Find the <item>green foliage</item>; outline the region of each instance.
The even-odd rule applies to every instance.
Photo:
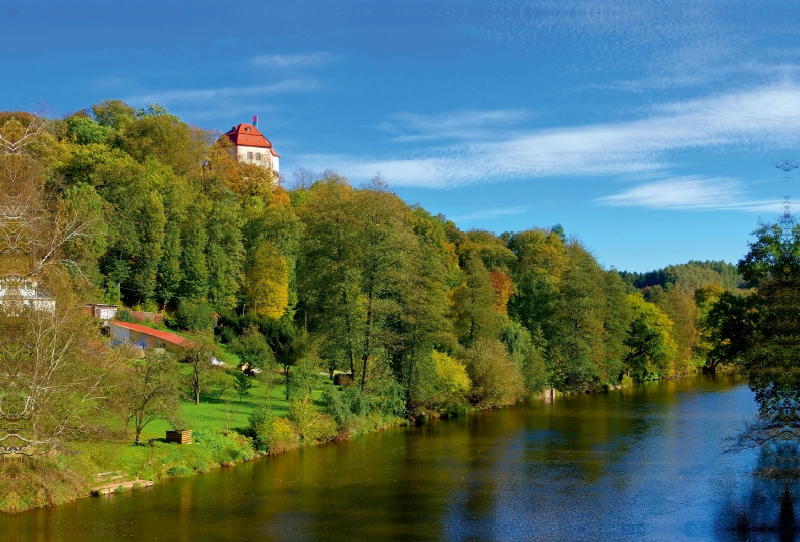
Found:
[[[295,426],[288,419],[280,417],[274,417],[270,411],[263,406],[253,412],[250,417],[250,429],[254,435],[256,446],[259,450],[275,454],[283,452],[298,446],[300,441],[300,436]]]
[[[205,446],[212,452],[214,459],[219,462],[229,462],[246,461],[254,457],[255,453],[252,445],[249,440],[242,435],[235,433],[224,434],[221,432],[208,429],[193,430],[192,436],[193,442]]]
[[[512,404],[524,396],[524,382],[518,366],[511,360],[502,344],[497,340],[482,338],[475,341],[471,347],[465,351],[464,357],[468,374],[472,383],[471,396],[474,402],[486,406],[500,406]]]
[[[526,390],[533,395],[542,391],[547,386],[548,381],[545,357],[545,342],[541,331],[538,327],[534,336],[520,324],[511,320],[507,320],[501,329],[500,340],[504,344],[509,355],[520,370]]]
[[[690,293],[699,288],[714,284],[718,284],[726,289],[734,289],[742,285],[743,280],[749,280],[744,277],[734,264],[730,264],[722,261],[691,261],[685,264],[671,265],[659,270],[643,273],[621,272],[619,273],[625,282],[638,289],[642,289],[654,286],[660,286],[664,288],[671,286],[681,291]]]
[[[73,137],[78,144],[84,145],[96,143],[100,143],[108,137],[112,132],[112,128],[99,124],[90,118],[78,115],[67,118],[68,134]]]
[[[214,323],[213,316],[215,312],[213,307],[207,303],[201,302],[194,302],[182,299],[169,323],[175,327],[188,331],[199,332],[207,331],[213,328]]]
[[[323,390],[322,401],[328,414],[332,417],[339,426],[345,426],[353,414],[349,402],[346,402],[340,389],[332,384],[328,384]]]
[[[432,374],[429,378],[431,390],[431,395],[427,401],[429,405],[440,408],[444,411],[451,411],[462,402],[471,390],[472,384],[463,363],[443,353],[432,351],[431,356]]]
[[[271,369],[275,361],[274,355],[263,334],[260,333],[257,326],[250,325],[240,336],[232,338],[229,347],[230,351],[238,355],[241,361],[251,367],[262,369]]]
[[[336,422],[330,415],[319,413],[309,396],[301,398],[294,398],[290,401],[289,414],[289,419],[295,423],[300,438],[302,442],[318,441],[320,442],[332,439],[337,433]]]
[[[675,369],[675,358],[677,346],[671,334],[673,324],[668,315],[662,311],[655,305],[646,301],[639,293],[629,294],[628,299],[635,315],[631,327],[631,332],[624,344],[630,349],[624,360],[628,375],[638,382],[659,378],[672,375]]]
[[[253,382],[252,377],[243,371],[236,371],[233,386],[236,393],[239,397],[239,402],[241,402],[245,396],[249,395],[250,391],[253,386]]]
[[[311,357],[303,357],[295,366],[291,371],[290,380],[290,395],[302,399],[310,396],[315,386],[319,369],[316,361]]]
[[[499,330],[499,316],[495,310],[495,296],[490,275],[479,256],[473,253],[467,259],[465,263],[465,281],[453,291],[453,301],[454,319],[457,336],[462,344],[467,345],[480,338],[496,338]]]

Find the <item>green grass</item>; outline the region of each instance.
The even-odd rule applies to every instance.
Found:
[[[253,385],[248,394],[240,400],[234,389],[228,389],[222,398],[219,397],[219,390],[212,388],[209,393],[201,393],[200,405],[185,399],[181,400],[182,411],[190,429],[195,430],[202,429],[244,431],[249,425],[249,415],[260,406],[268,406],[269,403],[264,384],[253,377]],[[273,414],[277,416],[287,416],[289,412],[289,403],[285,398],[285,387],[282,375],[276,375],[276,382],[272,387],[269,397]],[[158,420],[150,423],[144,428],[141,439],[164,438],[166,430],[172,429],[167,422]],[[312,396],[318,407],[323,408],[321,401],[322,387],[328,379],[321,375]],[[192,371],[188,365],[183,367],[183,371],[188,374]]]

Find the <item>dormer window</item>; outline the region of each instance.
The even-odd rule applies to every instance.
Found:
[[[251,130],[251,128],[250,127],[246,127],[245,130],[245,131],[250,132]]]

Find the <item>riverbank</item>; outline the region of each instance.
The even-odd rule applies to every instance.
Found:
[[[746,507],[779,500],[784,494],[753,475],[758,453],[723,454],[725,442],[756,409],[752,392],[726,378],[697,377],[636,385],[616,392],[568,396],[551,404],[537,401],[413,427],[383,431],[328,446],[315,446],[153,486],[101,499],[81,499],[71,504],[9,516],[0,514],[0,532],[20,542],[81,540],[88,542],[111,540],[308,540],[336,542],[343,540],[501,539],[505,540],[604,539],[629,540],[720,539],[715,527],[736,526],[737,510],[768,521],[779,516],[774,508],[759,516]]]
[[[163,421],[152,422],[142,434],[143,445],[135,447],[130,436],[119,436],[115,439],[91,442],[69,443],[60,456],[29,460],[7,461],[0,464],[0,512],[18,513],[37,508],[57,506],[90,496],[95,488],[117,483],[120,492],[137,489],[146,485],[133,483],[138,480],[156,483],[171,479],[187,477],[237,465],[262,457],[279,454],[295,448],[348,440],[354,437],[404,425],[419,425],[441,416],[432,410],[414,418],[384,418],[378,415],[354,417],[348,426],[329,438],[302,440],[298,439],[274,452],[259,451],[257,440],[250,435],[247,426],[249,414],[259,407],[268,404],[277,418],[288,418],[289,404],[280,387],[274,387],[267,393],[257,381],[251,394],[243,401],[225,401],[213,396],[204,396],[200,405],[184,402],[183,413],[193,429],[193,442],[190,446],[165,442],[164,433],[170,427]],[[465,408],[462,416],[498,407],[472,405]],[[559,400],[569,396],[553,390],[552,394],[545,392],[540,398],[544,400]],[[319,385],[312,395],[317,409],[322,409],[321,396],[323,388]],[[626,390],[630,385],[597,391]]]
[[[34,459],[17,458],[0,463],[0,512],[15,514],[37,508],[57,506],[90,496],[98,487],[116,483],[120,493],[146,486],[135,481],[157,482],[200,474],[250,461],[259,457],[271,455],[269,451],[259,451],[256,439],[249,434],[247,420],[249,413],[263,404],[270,404],[275,417],[285,419],[289,414],[288,403],[276,387],[266,398],[261,388],[255,386],[254,393],[245,401],[214,401],[213,397],[203,397],[207,402],[196,405],[188,402],[183,404],[183,413],[193,428],[193,443],[181,445],[165,442],[164,433],[170,426],[161,421],[151,423],[141,435],[142,446],[133,445],[131,436],[120,435],[100,441],[67,443],[62,454]],[[324,440],[298,439],[274,453],[279,453],[302,446],[311,446],[332,441],[346,440],[355,436],[412,423],[406,418],[384,418],[374,415],[355,418],[349,427]],[[316,389],[313,396],[318,400],[322,390]]]

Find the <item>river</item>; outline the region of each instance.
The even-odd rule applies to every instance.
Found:
[[[308,448],[194,477],[160,483],[150,489],[100,498],[89,498],[64,506],[0,518],[0,532],[10,540],[165,540],[178,541],[221,540],[242,541],[367,540],[794,540],[794,533],[775,530],[783,486],[761,482],[751,475],[759,458],[756,451],[724,455],[725,438],[735,435],[744,417],[755,412],[754,396],[747,387],[725,378],[696,378],[635,386],[625,390],[557,399],[554,403],[534,402],[512,408],[362,436],[347,442]],[[748,514],[752,531],[747,539],[730,528]]]

